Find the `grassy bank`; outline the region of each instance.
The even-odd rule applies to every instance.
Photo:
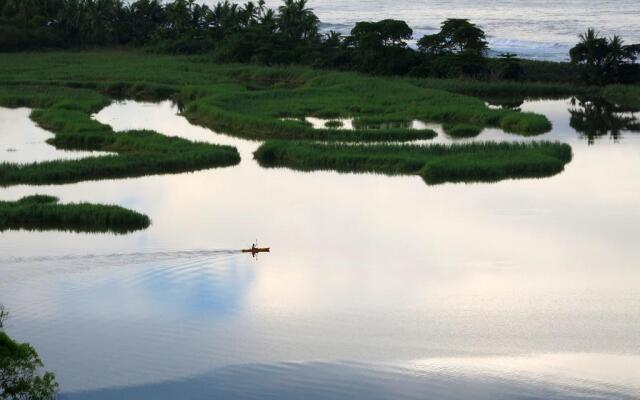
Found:
[[[475,125],[469,124],[444,124],[443,127],[444,130],[447,135],[454,138],[469,138],[478,136],[483,129]]]
[[[54,86],[32,86],[15,85],[0,88],[0,105],[34,107],[31,118],[41,126],[56,135],[48,142],[58,148],[73,150],[90,150],[110,152],[114,154],[73,160],[50,161],[27,164],[0,163],[0,185],[66,183],[98,179],[132,177],[153,174],[173,173],[235,165],[240,159],[237,150],[231,147],[192,142],[179,138],[169,137],[150,131],[132,131],[116,133],[108,126],[91,119],[90,115],[110,102],[108,98],[93,90]]]
[[[422,87],[438,89],[450,92],[485,98],[501,97],[504,98],[553,98],[568,97],[582,95],[598,95],[600,88],[592,86],[578,86],[574,84],[550,81],[546,82],[514,81],[493,81],[466,79],[430,79],[418,79],[414,81],[415,85]]]
[[[603,89],[602,94],[605,99],[609,102],[618,105],[622,107],[640,110],[640,85],[612,85],[614,86],[609,86]]]
[[[593,89],[552,84],[375,77],[354,73],[315,70],[304,67],[269,67],[212,63],[206,57],[157,55],[128,51],[55,52],[4,54],[0,61],[0,105],[12,107],[25,106],[33,108],[32,119],[56,135],[48,142],[58,148],[105,151],[114,154],[77,160],[41,162],[24,165],[0,163],[0,185],[64,183],[95,179],[131,177],[153,174],[173,173],[233,165],[239,162],[238,152],[230,147],[191,142],[146,131],[115,132],[109,127],[91,119],[90,115],[105,106],[114,98],[130,98],[148,100],[173,99],[180,103],[184,115],[193,122],[238,137],[263,140],[366,141],[402,141],[433,138],[436,134],[431,130],[409,130],[412,120],[446,123],[450,135],[472,136],[486,127],[496,127],[522,135],[540,134],[551,129],[551,122],[542,115],[488,107],[483,100],[466,94],[535,95],[566,95]],[[354,118],[355,130],[315,129],[302,119],[309,116],[331,119]],[[486,146],[473,149],[474,160],[485,152],[502,157],[506,152]],[[530,152],[510,150],[509,162],[501,161],[504,165],[516,165],[515,158],[522,156],[524,165]],[[389,154],[404,152],[388,148]],[[478,173],[492,179],[491,172]],[[486,170],[486,162],[477,168]],[[529,162],[528,171],[535,170]]]
[[[372,77],[353,73],[314,71],[300,86],[293,88],[273,88],[254,91],[238,85],[221,85],[215,92],[190,102],[185,109],[185,115],[197,123],[239,136],[257,139],[372,140],[410,140],[430,137],[432,132],[400,128],[367,129],[363,128],[374,120],[379,124],[401,121],[421,120],[434,122],[471,123],[483,126],[499,127],[509,132],[521,134],[539,134],[550,130],[551,125],[545,116],[508,110],[491,109],[480,99],[436,89],[418,86],[408,79]],[[304,124],[283,118],[303,118],[310,116],[329,118],[342,118],[355,117],[357,129],[350,131],[339,131],[323,129],[314,129]]]
[[[268,141],[255,152],[256,159],[265,167],[286,167],[299,170],[334,170],[344,172],[373,172],[386,174],[419,175],[429,184],[435,184],[447,182],[490,182],[513,178],[547,177],[561,172],[572,157],[571,148],[565,144],[545,142],[521,143],[481,143],[446,145],[431,145],[427,146],[405,145],[400,146],[384,145],[365,146],[296,142]]]
[[[429,137],[431,132],[398,128],[369,130],[339,131],[332,129],[314,129],[306,124],[282,119],[286,117],[299,118],[314,116],[327,118],[352,117],[359,119],[374,118],[389,121],[418,119],[428,122],[471,123],[483,126],[501,127],[511,132],[522,134],[537,134],[548,130],[550,122],[543,116],[488,108],[482,100],[466,95],[476,93],[470,87],[482,87],[481,93],[496,91],[503,93],[508,86],[510,95],[527,93],[534,88],[536,93],[566,93],[573,90],[562,84],[541,84],[483,83],[471,81],[373,77],[356,73],[313,70],[305,67],[266,67],[247,65],[221,65],[212,63],[203,57],[154,55],[130,51],[97,51],[77,53],[60,53],[4,54],[0,62],[0,82],[4,88],[14,85],[64,86],[68,88],[81,88],[114,97],[155,98],[173,97],[182,103],[185,115],[192,121],[229,134],[252,139],[294,139],[372,141],[377,140],[410,140]],[[19,95],[9,103],[26,105]],[[534,120],[538,123],[517,123],[521,120]]]
[[[56,197],[37,195],[23,198],[15,202],[0,201],[0,231],[12,229],[43,230],[59,230],[79,232],[101,232],[126,233],[147,228],[150,224],[149,218],[142,214],[117,206],[90,204],[86,203],[74,204],[59,204]]]

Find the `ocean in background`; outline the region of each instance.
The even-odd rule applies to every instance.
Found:
[[[356,21],[391,18],[405,20],[414,30],[414,38],[419,38],[423,35],[435,32],[442,21],[448,18],[468,18],[482,27],[488,35],[491,49],[496,53],[513,52],[524,58],[559,61],[568,59],[568,51],[577,40],[577,35],[592,26],[605,35],[619,34],[629,43],[640,43],[640,5],[638,0],[570,0],[562,1],[540,0],[337,0],[310,0],[309,4],[323,22],[322,29],[348,33]],[[267,0],[267,5],[274,8],[281,4],[281,0]],[[214,4],[218,0],[204,0],[209,4]]]

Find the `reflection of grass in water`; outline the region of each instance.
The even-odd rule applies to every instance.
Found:
[[[323,144],[299,142],[269,141],[264,144],[254,153],[261,165],[269,167],[281,166],[301,170],[333,170],[347,172],[375,172],[387,174],[421,175],[427,183],[497,181],[510,178],[545,177],[561,172],[572,157],[570,145],[546,142],[518,143],[478,143],[422,146],[416,145],[383,145],[361,146],[338,144]]]
[[[354,119],[353,123],[355,127],[365,129],[389,129],[393,128],[400,129],[410,129],[412,125],[412,120],[402,117],[396,117],[381,115],[372,115],[370,116],[361,116]]]
[[[79,232],[101,232],[126,233],[146,228],[151,224],[147,216],[118,206],[108,205],[100,205],[84,203],[74,204],[59,204],[57,198],[49,196],[36,195],[23,198],[14,202],[0,201],[0,230],[15,229],[40,230],[61,230]]]
[[[344,126],[343,122],[339,120],[330,120],[326,122],[325,127],[328,128],[334,129],[339,128]]]
[[[92,91],[71,89],[62,87],[12,86],[0,89],[0,104],[40,107],[32,112],[31,118],[42,127],[51,131],[56,135],[47,142],[58,148],[72,150],[90,150],[117,153],[112,155],[71,160],[60,160],[26,164],[0,163],[0,185],[65,183],[96,179],[115,178],[190,171],[207,168],[235,165],[240,159],[238,152],[233,147],[190,142],[184,139],[166,136],[150,131],[129,131],[116,134],[111,128],[90,118],[90,114],[108,103],[108,99]]]
[[[477,136],[482,132],[482,128],[475,125],[469,124],[444,124],[443,127],[444,130],[447,135],[456,138],[468,138]]]

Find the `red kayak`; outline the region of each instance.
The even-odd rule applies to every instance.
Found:
[[[247,249],[243,249],[242,252],[245,253],[250,253],[254,254],[259,253],[263,253],[270,252],[270,248],[262,248],[252,247],[254,248]]]

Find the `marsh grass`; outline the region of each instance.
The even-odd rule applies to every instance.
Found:
[[[191,142],[182,138],[169,137],[150,131],[131,131],[116,133],[108,126],[91,119],[90,115],[109,102],[107,98],[91,90],[62,87],[13,86],[8,90],[0,89],[0,104],[39,107],[31,113],[31,118],[41,127],[50,131],[56,135],[47,142],[58,148],[70,150],[89,150],[116,153],[111,155],[69,160],[52,161],[24,164],[0,163],[0,185],[67,183],[98,179],[132,177],[154,174],[185,172],[208,168],[236,165],[241,157],[233,147]]]
[[[468,124],[444,124],[443,127],[444,130],[447,135],[454,138],[469,138],[478,136],[482,132],[482,128],[476,125]]]
[[[402,125],[414,120],[449,123],[470,123],[482,126],[500,127],[509,132],[521,134],[540,134],[550,130],[551,124],[543,115],[527,114],[512,110],[497,110],[487,107],[482,100],[467,96],[415,85],[412,80],[374,77],[342,72],[315,71],[315,76],[308,77],[302,86],[291,89],[250,90],[236,85],[223,85],[209,95],[194,100],[187,105],[184,115],[201,124],[236,135],[257,139],[294,139],[370,141],[379,140],[405,141],[426,138],[430,134],[429,130],[414,130]],[[321,129],[310,129],[281,118],[303,118],[309,116],[324,118],[344,118],[353,117],[355,129],[339,136]],[[385,126],[375,130],[366,127],[399,122],[399,127]]]
[[[581,86],[567,83],[553,82],[554,81],[544,82],[510,81],[492,81],[468,79],[438,79],[429,78],[425,79],[417,79],[412,82],[419,87],[438,89],[450,92],[485,98],[486,97],[509,97],[532,98],[561,98],[582,95],[595,95],[601,90],[597,87]]]
[[[538,135],[550,131],[552,128],[552,124],[547,118],[543,118],[538,114],[526,112],[522,112],[517,114],[508,114],[503,117],[500,122],[500,128],[508,132],[516,132],[521,135],[526,136]]]
[[[613,86],[608,86],[603,89],[602,94],[605,100],[616,105],[632,109],[636,111],[640,110],[640,85],[611,85]]]
[[[184,115],[192,121],[232,135],[258,140],[275,139],[374,141],[390,140],[403,141],[428,138],[432,132],[407,129],[403,127],[373,130],[358,129],[348,132],[338,132],[334,129],[319,130],[291,121],[280,121],[283,117],[301,118],[312,116],[331,119],[352,117],[358,120],[376,119],[384,123],[417,120],[444,123],[470,123],[482,126],[502,127],[514,133],[527,134],[541,133],[550,126],[543,115],[536,124],[521,120],[531,118],[516,111],[490,109],[479,99],[465,94],[499,92],[508,90],[510,94],[527,93],[526,88],[535,87],[535,93],[576,93],[574,89],[558,84],[495,83],[457,80],[444,80],[377,77],[354,73],[316,70],[304,67],[270,67],[232,64],[222,65],[212,63],[205,57],[164,56],[132,51],[96,51],[79,53],[61,52],[5,54],[0,62],[0,81],[4,88],[13,85],[56,86],[105,94],[99,101],[109,98],[163,99],[170,97],[184,105]],[[4,104],[25,102],[19,95],[11,99],[6,98]]]
[[[193,122],[233,136],[258,140],[272,140],[360,142],[389,141],[398,142],[432,138],[437,134],[429,129],[409,129],[413,120],[442,123],[451,127],[450,132],[469,134],[485,127],[497,127],[509,132],[525,135],[541,134],[551,129],[551,122],[542,115],[488,107],[483,100],[468,95],[508,94],[513,96],[566,94],[594,90],[558,84],[543,84],[378,77],[346,72],[321,71],[303,67],[271,67],[212,63],[205,57],[164,56],[130,51],[75,52],[5,54],[0,61],[0,105],[35,107],[31,118],[56,135],[48,142],[59,148],[106,151],[115,155],[65,161],[55,161],[23,165],[0,164],[0,185],[62,183],[93,179],[114,178],[189,171],[237,164],[240,160],[237,151],[230,147],[191,142],[146,131],[113,132],[111,128],[90,119],[90,115],[106,105],[114,98],[130,98],[146,100],[172,99],[180,103],[183,115]],[[410,170],[435,181],[441,176],[448,180],[491,180],[514,176],[539,176],[559,171],[563,163],[536,148],[496,148],[488,146],[475,148],[459,161],[460,167],[454,169],[453,154],[463,154],[457,148],[440,157],[445,168],[428,157],[396,157],[407,150],[386,147],[386,157],[375,156],[372,165],[409,162],[421,166]],[[342,130],[333,128],[315,129],[308,123],[299,121],[310,116],[328,119],[353,118],[355,130]],[[353,147],[348,155],[339,147],[312,148],[319,150],[333,149],[346,160],[360,166],[357,161],[368,155]],[[476,178],[470,169],[473,164],[481,171]],[[292,144],[298,153],[302,144]],[[324,155],[335,164],[337,158]]]
[[[12,229],[41,230],[57,230],[79,232],[107,232],[123,234],[147,228],[150,224],[149,218],[145,215],[118,206],[83,203],[71,204],[59,204],[57,198],[50,196],[36,195],[23,198],[15,202],[0,201],[0,231]]]
[[[492,182],[513,178],[526,178],[550,176],[561,172],[572,157],[571,147],[566,144],[546,142],[516,143],[478,143],[443,145],[369,145],[365,146],[342,144],[324,144],[300,142],[268,141],[255,152],[255,157],[263,167],[285,167],[300,170],[334,170],[344,172],[372,172],[393,175],[420,175],[429,185],[447,182]]]

